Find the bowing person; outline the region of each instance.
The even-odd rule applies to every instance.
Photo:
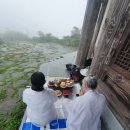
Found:
[[[67,126],[68,130],[99,130],[100,128],[100,118],[104,110],[106,104],[106,100],[104,96],[105,95],[100,94],[96,91],[97,85],[97,81],[95,77],[89,76],[83,79],[82,89],[83,95],[78,97],[74,100],[69,102],[68,103],[70,107],[70,109],[67,109],[67,114],[68,112],[67,119]],[[68,100],[70,99],[65,99]]]

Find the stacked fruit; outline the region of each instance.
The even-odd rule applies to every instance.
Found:
[[[56,80],[56,79],[52,81],[49,81],[48,84],[49,88],[50,88],[56,91],[56,95],[59,96],[63,95],[66,96],[70,96],[68,95],[72,94],[72,90],[74,83],[74,81],[69,79],[62,79]]]

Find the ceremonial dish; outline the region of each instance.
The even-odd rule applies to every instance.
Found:
[[[66,83],[67,88],[68,87],[72,87],[74,83],[74,81],[72,80],[67,80]]]
[[[73,80],[65,79],[61,79],[59,80],[49,81],[48,84],[48,86],[52,86],[64,88],[68,87],[72,87],[74,83],[74,81]]]
[[[56,82],[55,85],[56,87],[60,87],[61,82]]]
[[[62,95],[62,92],[60,90],[56,90],[55,92],[58,97]]]
[[[54,90],[57,96],[59,97],[63,95],[66,96],[70,96],[68,95],[72,94],[72,90],[74,89],[72,89],[74,84],[74,80],[72,80],[65,78],[67,79],[59,78],[60,79],[56,78],[54,79],[50,79],[50,81],[48,81],[48,86],[49,88]]]
[[[61,89],[62,88],[66,88],[66,83],[62,81],[60,84]]]
[[[48,84],[48,86],[54,86],[55,85],[54,81],[49,81]]]
[[[63,95],[66,96],[70,95],[72,92],[71,90],[63,90]]]

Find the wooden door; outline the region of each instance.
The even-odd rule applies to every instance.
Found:
[[[130,130],[130,25],[128,29],[127,26],[120,40],[122,43],[118,45],[114,51],[115,51],[113,57],[111,57],[109,65],[104,65],[102,74],[99,86],[99,91],[101,91],[105,95],[108,100],[108,104],[114,114],[125,129],[126,130]]]

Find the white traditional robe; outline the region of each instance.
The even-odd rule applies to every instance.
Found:
[[[67,122],[67,130],[99,130],[100,128],[100,118],[104,110],[106,104],[106,100],[104,96],[102,94],[98,94],[96,91],[90,90],[83,94],[85,95],[79,97],[72,101],[69,101],[69,99],[64,100],[64,106],[65,106],[68,113]]]
[[[54,91],[49,89],[48,90],[44,89],[43,91],[39,92],[37,92],[31,89],[31,88],[27,88],[29,89],[24,90],[23,95],[23,103],[24,101],[27,105],[27,116],[30,120],[32,123],[42,126],[46,125],[46,124],[50,123],[50,121],[55,119],[57,118],[56,115],[56,111],[54,107],[54,102],[58,101],[57,100],[57,98]]]

